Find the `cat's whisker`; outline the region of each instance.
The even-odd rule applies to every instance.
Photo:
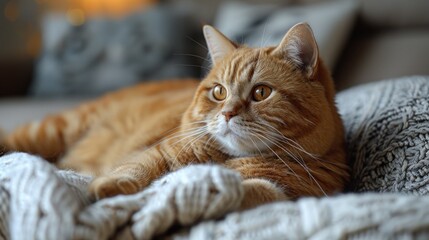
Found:
[[[305,161],[302,158],[302,157],[299,160],[298,158],[289,151],[284,148],[284,147],[280,145],[274,140],[272,140],[262,134],[257,134],[262,137],[268,141],[275,145],[282,150],[286,152],[288,156],[289,156],[294,160],[299,163],[300,163],[300,160]]]
[[[316,160],[320,160],[320,158],[314,154],[310,153],[303,148],[300,144],[293,140],[284,136],[282,137],[287,141],[284,141],[285,143],[299,151],[307,155],[313,159]]]
[[[204,144],[204,149],[207,149],[207,147],[211,141],[215,141],[215,136],[213,135],[211,135],[208,140],[207,139],[205,146]]]
[[[178,126],[171,129],[170,129],[163,134],[167,134],[173,131],[183,127],[184,126],[192,125],[195,124],[199,124],[203,123],[207,124],[209,122],[206,120],[200,120],[202,121],[197,121],[186,123],[182,123]]]
[[[199,138],[199,136],[206,134],[207,130],[206,131],[206,126],[201,126],[203,127],[199,127],[188,129],[179,132],[177,133],[179,134],[164,140],[164,142],[176,138],[182,138],[177,141],[173,143],[170,143],[170,146],[175,146],[179,143],[186,140],[187,139],[191,138],[181,149],[177,154],[175,158],[175,161],[172,161],[172,164],[176,164],[176,165],[172,167],[180,167],[180,163],[181,162],[177,161],[177,158],[186,146],[194,140]],[[192,160],[190,163],[194,162]]]
[[[208,71],[212,70],[211,69],[202,65],[186,64],[175,64],[176,66],[191,67],[195,67],[207,70]]]
[[[282,150],[297,162],[309,175],[309,176],[316,184],[325,196],[327,196],[327,194],[326,193],[317,180],[313,175],[313,174],[310,172],[314,170],[311,169],[307,167],[309,166],[307,166],[302,158],[300,159],[304,162],[301,162],[291,153],[286,149],[280,145],[266,137],[262,135],[258,134],[260,136],[278,147]]]
[[[209,62],[211,60],[207,57],[205,57],[194,54],[174,54],[172,55],[181,56],[185,56],[194,57],[202,60],[205,61]]]
[[[269,141],[273,143],[278,147],[281,147],[278,145],[279,141],[275,139],[269,139],[269,138],[264,136],[264,134],[270,136],[270,131],[260,129],[256,128],[253,128],[253,130],[257,132]],[[281,146],[283,149],[281,150],[286,150],[287,154],[291,157],[296,161],[302,160],[304,163],[304,161],[301,155],[299,155],[299,159],[289,151],[288,151]],[[275,136],[271,136],[272,137],[276,138],[275,137]],[[276,142],[273,142],[274,141]]]
[[[176,155],[175,157],[175,161],[177,161],[177,160],[180,155],[184,150],[186,151],[190,148],[188,147],[192,147],[192,145],[200,139],[208,134],[210,134],[206,131],[204,132],[203,132],[199,134],[195,137],[186,143],[180,150]]]
[[[298,162],[300,160],[304,161],[301,155],[299,155],[299,159],[289,151],[285,150],[283,145],[280,145],[279,147],[278,143],[282,143],[274,136],[272,136],[270,131],[263,131],[256,129],[254,129],[262,135],[265,134],[264,138],[265,138],[275,145],[280,148],[281,146],[282,150],[283,150],[287,151],[288,155],[294,159],[294,160]],[[268,136],[275,138],[273,139],[269,139]]]
[[[261,136],[261,135],[257,133],[253,133],[255,137],[259,139],[263,144],[266,145],[269,150],[270,148],[270,150],[289,170],[293,173],[295,177],[300,178],[301,178],[286,162],[286,161],[281,158],[271,147],[260,138],[258,136],[258,135]]]
[[[170,131],[165,132],[165,134],[168,134],[176,130],[185,127],[183,126],[187,126],[197,124],[205,124],[209,123],[205,120],[200,120],[202,121],[196,121],[187,123],[183,123],[180,125],[174,128],[169,130]],[[167,136],[168,138],[168,135]]]
[[[184,137],[170,144],[174,145],[178,144],[178,143],[183,141],[189,138],[191,138],[195,136],[199,136],[198,135],[206,132],[206,130],[205,129],[202,129],[198,130],[194,132],[189,133],[181,135],[182,136],[177,136],[180,137]]]
[[[263,31],[260,44],[260,48],[263,48],[267,46],[270,41],[272,37],[272,35],[268,35],[268,38],[266,35],[266,28],[268,23],[266,22],[265,21]]]
[[[277,117],[271,116],[267,117],[268,120],[272,122],[276,122],[280,124],[282,126],[286,126],[286,125],[283,119]]]
[[[196,128],[185,129],[187,130],[175,132],[171,134],[170,134],[151,145],[146,148],[147,149],[152,148],[164,142],[166,142],[172,139],[180,137],[188,133],[191,133],[192,131],[196,131],[200,128],[203,128],[201,127],[194,127]],[[184,126],[195,124],[207,123],[205,122],[207,121],[197,121],[195,122],[188,123],[186,124],[181,124]],[[167,134],[176,130],[182,127],[183,126],[178,126],[166,132],[165,134]]]
[[[264,38],[266,30],[267,22],[264,23],[264,24],[262,36],[261,37],[260,48],[264,47]]]
[[[302,156],[298,153],[299,157],[296,156],[283,145],[282,146],[282,142],[274,139],[272,142],[274,144],[289,155],[291,157],[304,168],[316,173],[318,173],[312,169],[311,169],[306,165],[305,161]],[[309,174],[311,174],[310,172]]]
[[[316,126],[316,124],[308,119],[304,117],[302,119],[314,126]]]
[[[317,156],[305,150],[300,144],[293,140],[287,137],[277,129],[274,127],[262,121],[260,123],[265,126],[270,128],[277,132],[277,134],[275,133],[278,137],[280,139],[285,140],[285,143],[294,148],[304,153],[314,159],[318,160],[321,159]]]
[[[300,151],[305,153],[314,160],[319,160],[319,164],[320,164],[329,169],[331,168],[330,165],[325,164],[321,159],[313,154],[305,152],[305,149],[304,151],[300,150],[303,149],[300,145],[299,148],[289,143],[287,139],[285,142],[282,138],[279,139],[278,137],[274,136],[277,140],[276,139],[277,143],[282,144],[288,144],[286,145],[294,148]],[[301,152],[297,152],[297,155],[298,153],[300,159],[303,160],[303,158],[300,153]],[[317,173],[317,171],[313,170],[312,171],[312,172]],[[291,154],[292,154],[289,150],[288,152]],[[306,165],[304,161],[302,162]],[[269,132],[269,134],[273,134],[271,133]],[[283,147],[285,146],[283,145],[282,145]]]
[[[277,142],[281,144],[285,144],[288,146],[292,147],[298,151],[297,153],[300,159],[303,160],[303,158],[300,153],[300,152],[304,153],[310,157],[315,160],[319,160],[319,163],[323,165],[323,166],[327,166],[322,162],[324,161],[320,161],[320,158],[311,153],[308,152],[301,146],[296,142],[289,138],[288,138],[279,132],[279,134],[274,133],[270,131],[267,131],[268,134],[272,134],[270,135],[275,138]],[[278,131],[277,129],[273,128],[274,130]],[[292,142],[293,144],[290,143]]]
[[[276,136],[277,134],[271,132],[266,129],[262,129],[258,128],[261,126],[254,124],[252,127],[253,130],[259,133],[264,136],[264,135],[268,135],[267,134],[275,139],[272,139],[269,141],[273,140],[277,142],[275,143],[280,143],[283,141],[279,141],[278,137]],[[302,157],[298,151],[299,159],[294,155],[289,151],[287,152],[290,154],[292,154],[291,157],[292,157],[297,161],[301,160],[301,161],[305,162],[304,161]]]
[[[252,137],[249,138],[253,144],[260,154],[261,157],[263,157],[263,155],[261,151],[255,142]]]
[[[190,143],[186,149],[184,150],[187,151],[197,142],[202,138],[206,136],[208,133],[208,132],[204,133],[199,135],[201,136],[196,137],[196,139]]]
[[[186,36],[186,38],[192,41],[198,45],[203,48],[208,52],[209,51],[207,47],[197,41],[191,37],[190,36]]]
[[[200,133],[198,134],[183,145],[174,158],[175,161],[173,162],[177,162],[177,160],[179,156],[182,152],[188,145],[189,144],[194,140],[198,138],[201,134],[202,134],[204,133]],[[183,140],[185,139],[180,140],[179,142]],[[175,146],[175,144],[172,145]]]
[[[185,140],[186,138],[193,137],[189,135],[195,135],[199,133],[201,130],[201,132],[204,131],[203,127],[197,127],[195,128],[189,129],[184,131],[178,132],[170,135],[171,137],[166,138],[162,139],[156,143],[152,144],[151,146],[147,147],[145,151],[146,151],[159,145],[166,142],[176,138],[185,137],[181,139],[172,144],[173,145]]]
[[[250,126],[249,122],[245,122],[245,123],[241,125],[246,128],[244,129],[247,129],[247,133],[250,135],[252,135],[248,138],[250,139],[252,143],[258,151],[259,152],[261,157],[263,157],[263,155],[261,151],[254,140],[253,139],[252,137],[254,135],[251,130],[256,130]]]

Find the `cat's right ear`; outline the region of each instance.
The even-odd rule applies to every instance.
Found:
[[[228,54],[235,50],[237,47],[234,43],[225,36],[223,34],[213,27],[208,25],[203,26],[203,31],[208,48],[213,64],[215,64],[218,62]]]
[[[310,78],[312,78],[316,71],[317,66],[319,57],[318,47],[314,36],[311,27],[306,23],[298,23],[289,30],[279,45],[275,50],[274,48],[273,54],[278,56],[283,59],[288,59],[293,62],[304,71],[306,75]]]

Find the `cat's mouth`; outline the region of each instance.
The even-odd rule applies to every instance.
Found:
[[[228,132],[224,133],[224,137],[228,137],[229,138],[233,141],[237,141],[241,142],[243,139],[244,138],[240,135],[231,130],[227,130],[227,131]]]
[[[226,126],[224,131],[222,135],[226,136],[231,134],[235,134],[232,129],[228,126]]]
[[[226,124],[224,131],[222,135],[225,136],[232,136],[238,138],[242,138],[246,136],[244,136],[237,130],[233,127],[228,124]]]
[[[248,155],[249,153],[254,151],[254,145],[253,145],[249,135],[244,132],[236,126],[228,124],[225,125],[223,131],[217,136],[219,136],[219,140],[222,142],[225,147],[233,151],[235,156],[236,155],[241,156]]]
[[[215,126],[212,125],[214,128],[209,127],[213,132],[217,140],[223,147],[223,151],[233,156],[239,157],[243,157],[258,154],[266,149],[269,143],[264,143],[262,140],[252,133],[251,129],[247,129],[245,125],[239,121],[241,119],[236,119],[232,118],[229,122],[221,121],[216,122]]]
[[[219,138],[218,139],[228,154],[238,157],[242,157],[251,156],[256,154],[259,152],[258,148],[254,145],[259,143],[255,143],[255,140],[250,139],[250,136],[243,136],[232,131],[228,131],[225,135]]]

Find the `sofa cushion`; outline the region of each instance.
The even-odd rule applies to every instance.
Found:
[[[378,80],[413,75],[429,75],[429,69],[428,65],[429,61],[429,30],[421,30],[415,29],[403,30],[395,29],[355,38],[348,46],[344,52],[334,73],[334,78],[336,81],[338,89],[344,89],[355,85]]]
[[[429,26],[429,16],[428,12],[429,8],[429,1],[425,0],[415,0],[411,1],[407,0],[361,0],[362,8],[361,13],[363,20],[371,25],[381,27],[406,27],[425,26]]]

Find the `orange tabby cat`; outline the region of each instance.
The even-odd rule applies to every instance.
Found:
[[[33,123],[16,130],[4,140],[7,148],[35,153],[57,163],[61,167],[95,175],[95,179],[90,185],[89,191],[95,198],[103,198],[120,194],[131,194],[143,189],[154,180],[166,173],[190,164],[205,163],[216,163],[235,170],[242,174],[245,193],[242,208],[248,208],[267,202],[285,199],[294,199],[301,196],[319,196],[341,191],[349,177],[344,148],[343,126],[334,103],[334,89],[332,79],[319,57],[317,45],[310,27],[302,22],[291,28],[277,47],[251,48],[234,44],[218,31],[207,25],[203,29],[213,62],[213,68],[203,81],[185,80],[143,84],[116,92],[67,112],[49,117],[38,123]]]

